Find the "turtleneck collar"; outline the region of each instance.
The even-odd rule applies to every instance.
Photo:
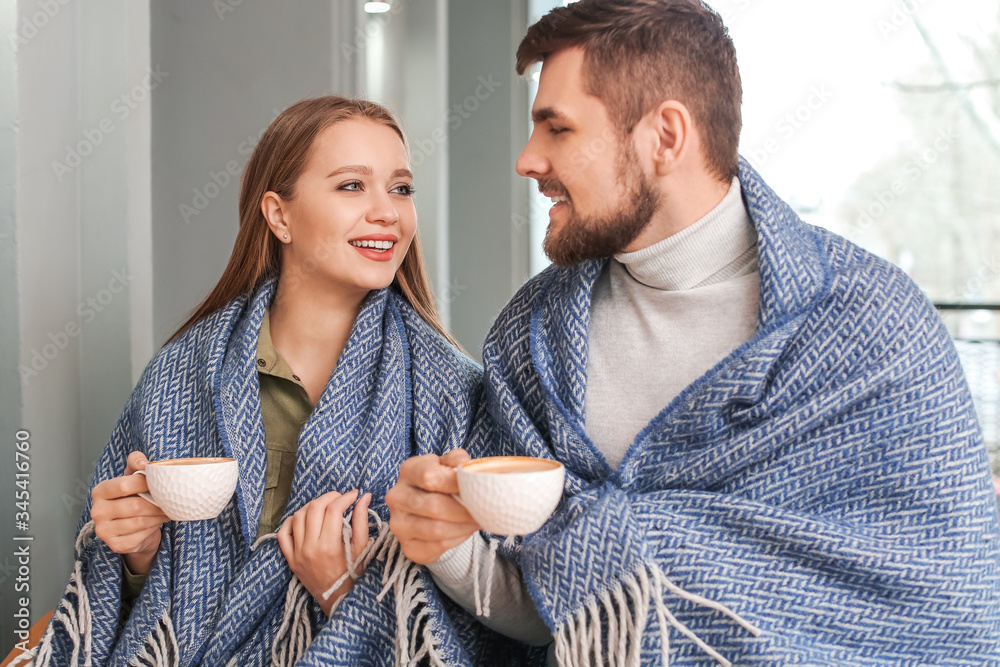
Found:
[[[670,291],[684,290],[721,282],[735,275],[743,273],[750,262],[756,263],[757,234],[752,221],[743,203],[739,178],[734,178],[728,193],[716,207],[702,218],[683,230],[652,245],[634,252],[617,254],[614,259],[621,263],[635,280],[653,288]]]

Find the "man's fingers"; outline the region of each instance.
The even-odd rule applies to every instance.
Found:
[[[461,524],[475,522],[465,507],[449,494],[441,493],[431,493],[412,487],[400,487],[400,501],[390,509],[431,519]]]
[[[463,543],[469,537],[467,536],[441,542],[427,542],[419,540],[413,540],[400,544],[405,556],[412,561],[419,564],[426,565],[435,562],[445,552]]]
[[[416,487],[425,491],[432,492],[450,494],[458,493],[457,478],[454,468],[441,464],[439,457],[432,455],[426,455],[411,458],[404,462],[400,469],[399,486]]]
[[[460,538],[463,540],[473,533],[479,530],[478,524],[473,521],[461,523],[446,522],[414,515],[393,515],[389,526],[401,542],[408,541],[436,542],[449,541]]]

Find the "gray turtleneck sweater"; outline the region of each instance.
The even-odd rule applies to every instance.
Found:
[[[640,251],[620,254],[611,259],[594,286],[589,333],[585,421],[587,434],[613,470],[618,467],[639,432],[689,385],[753,336],[758,320],[757,234],[743,203],[739,181],[735,178],[727,195],[709,214],[680,232]],[[545,644],[552,639],[525,589],[519,570],[505,558],[499,558],[493,575],[490,617],[479,619],[498,632],[534,644]],[[473,550],[479,550],[482,564],[488,556],[486,541],[477,533],[427,567],[440,588],[468,611],[474,614]],[[480,568],[480,591],[486,591],[485,568]]]

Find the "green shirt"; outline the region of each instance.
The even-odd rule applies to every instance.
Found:
[[[257,346],[257,366],[259,378],[262,417],[265,434],[266,456],[266,470],[262,508],[256,537],[277,531],[291,492],[299,434],[314,407],[303,384],[273,346],[270,334],[269,311],[265,311]],[[146,579],[145,575],[132,574],[123,562],[123,601],[130,606],[137,599]]]

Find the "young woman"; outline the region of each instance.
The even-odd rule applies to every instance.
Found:
[[[399,124],[386,109],[367,101],[325,97],[299,102],[280,115],[265,132],[243,172],[239,205],[240,227],[232,257],[216,288],[146,368],[99,462],[77,541],[77,561],[68,589],[33,659],[40,665],[212,665],[407,664],[429,654],[449,664],[482,664],[481,651],[502,664],[519,660],[462,611],[448,615],[427,574],[405,559],[388,530],[384,494],[394,485],[401,462],[415,454],[441,453],[462,445],[479,391],[480,369],[457,349],[439,321],[419,248],[407,146]],[[146,489],[145,478],[131,474],[153,460],[195,456],[230,456],[239,462],[239,481],[233,500],[217,519],[175,523],[136,494]]]

